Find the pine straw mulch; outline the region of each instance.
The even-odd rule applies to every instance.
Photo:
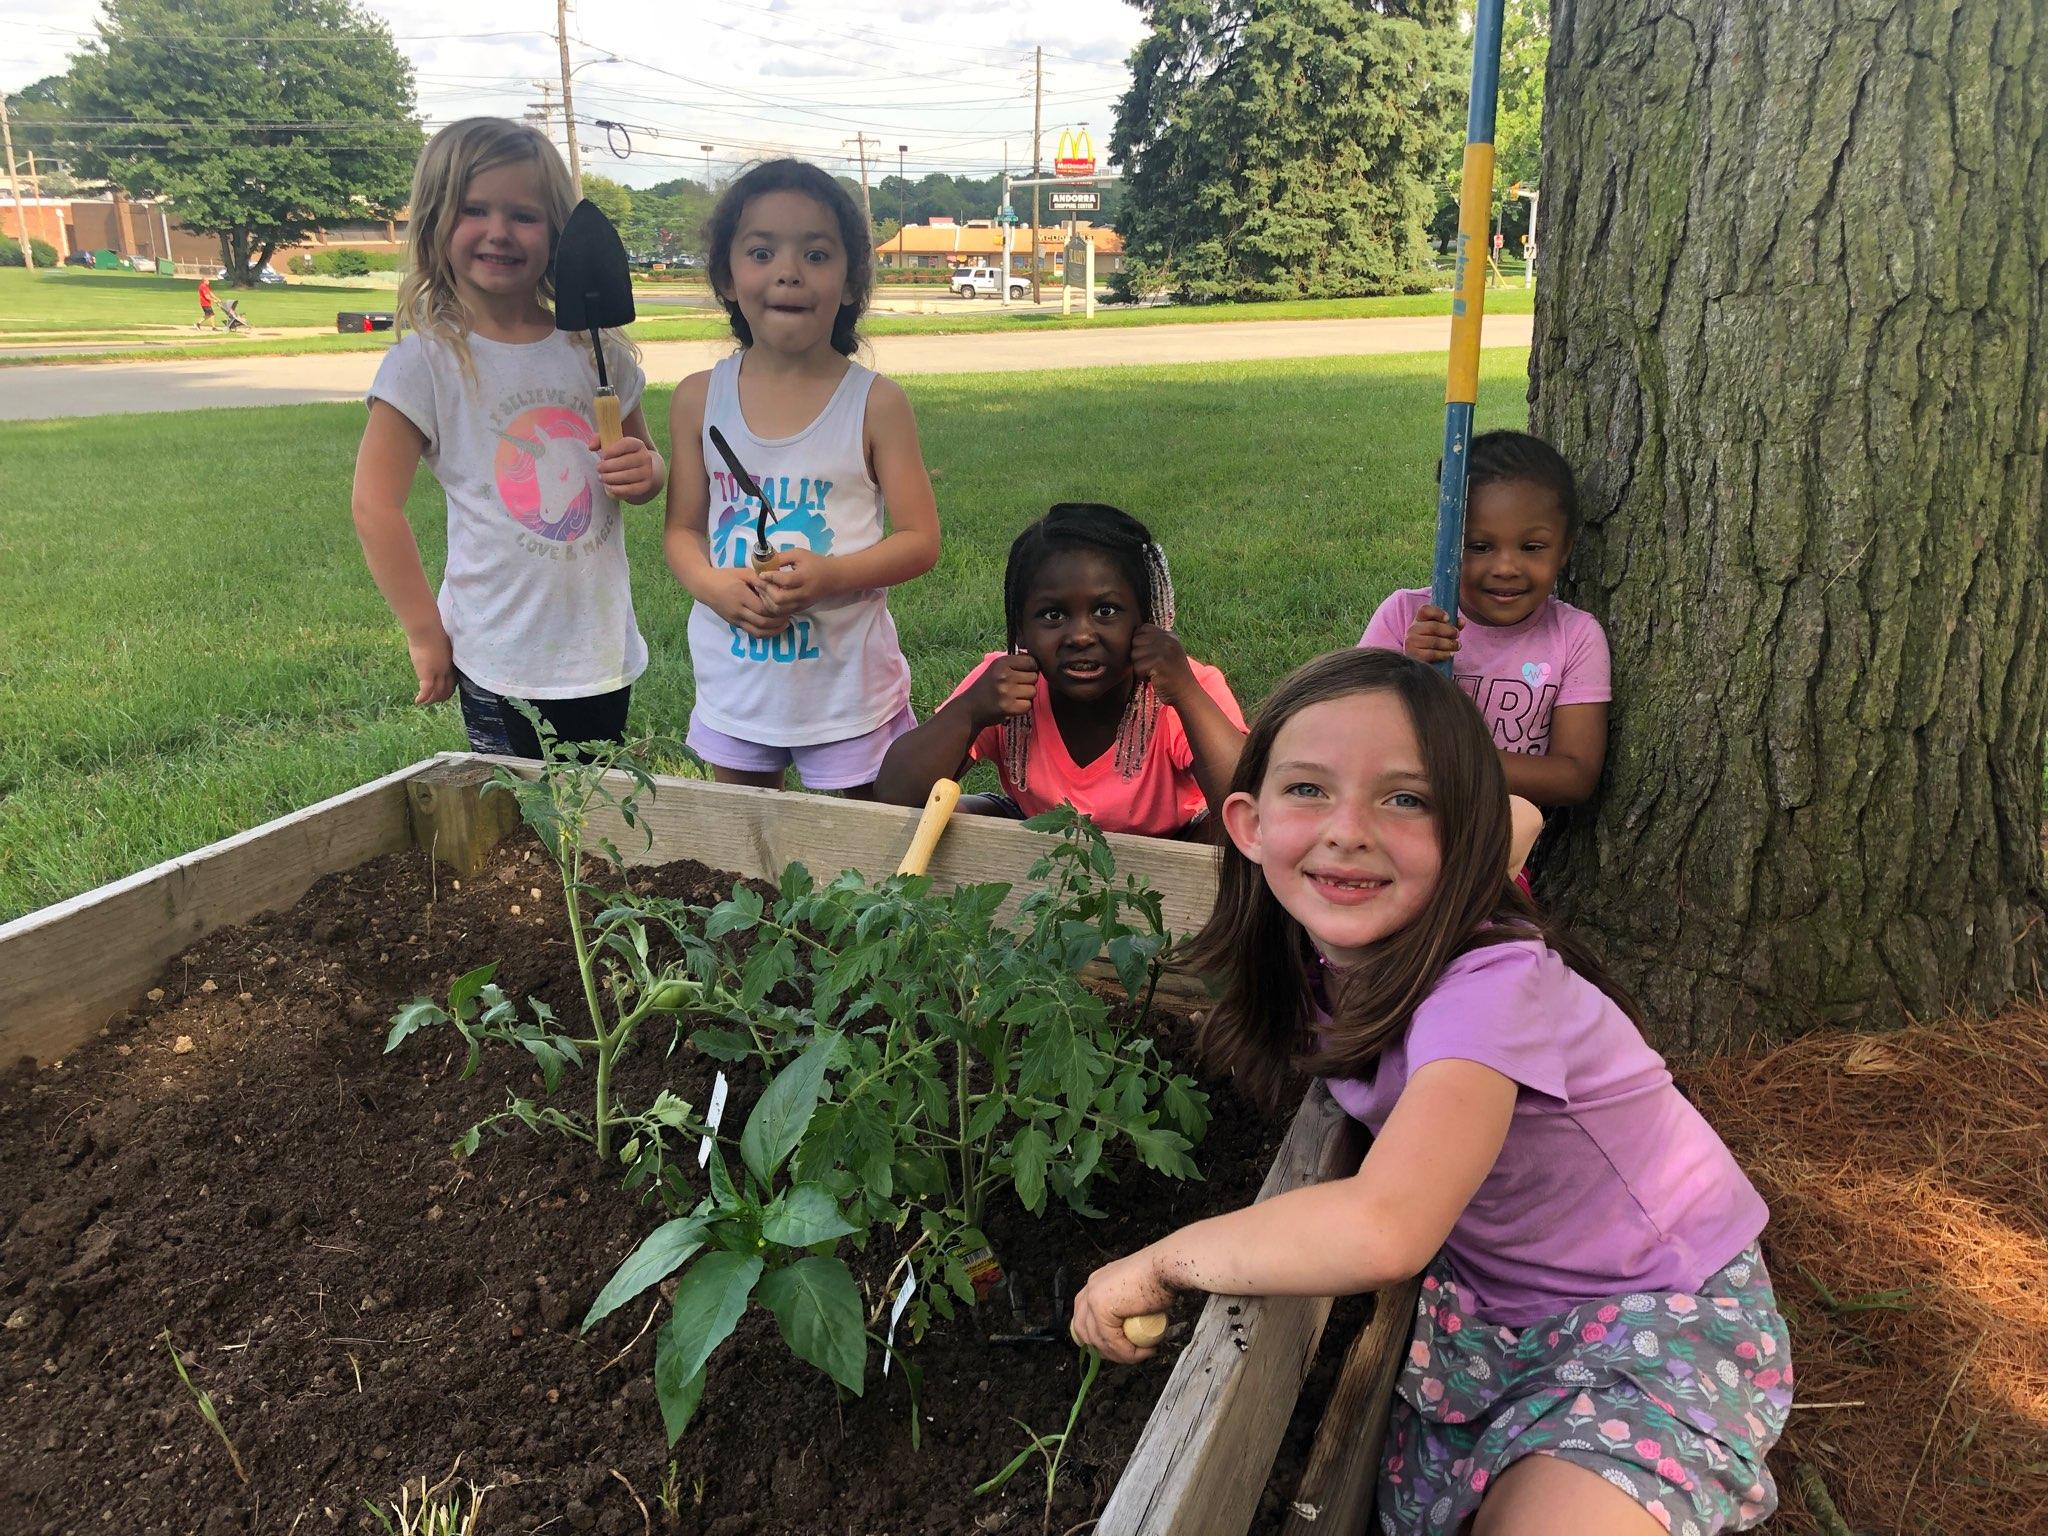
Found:
[[[1699,1106],[1737,1155],[1772,1208],[1765,1254],[1790,1325],[1799,1386],[1790,1425],[1772,1459],[1782,1496],[1773,1536],[1856,1533],[1947,1536],[2048,1532],[2048,1008],[2034,1006],[1985,1022],[1949,1020],[1885,1035],[1822,1032],[1763,1054],[1690,1061],[1678,1073]]]

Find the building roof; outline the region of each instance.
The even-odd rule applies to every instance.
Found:
[[[908,225],[875,247],[878,259],[900,252],[906,256],[939,254],[964,260],[1001,256],[1004,235],[1000,226],[986,221],[965,225]],[[1076,229],[1092,236],[1098,252],[1108,255],[1122,254],[1121,236],[1113,229],[1080,221]],[[1062,248],[1067,237],[1066,224],[1049,222],[1040,226],[1040,248],[1051,250]],[[1030,246],[1029,224],[1016,225],[1012,237],[1012,251],[1023,251]]]

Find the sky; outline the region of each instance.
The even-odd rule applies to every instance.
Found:
[[[572,80],[585,171],[642,187],[684,174],[702,180],[707,162],[717,181],[753,159],[788,152],[858,176],[857,135],[865,133],[871,178],[902,168],[913,179],[934,171],[984,176],[1003,168],[1029,162],[1034,47],[1044,47],[1043,157],[1049,174],[1061,128],[1085,123],[1105,166],[1115,100],[1129,82],[1125,60],[1143,32],[1139,11],[1123,0],[1070,0],[1039,8],[979,0],[582,0],[568,8]],[[553,132],[561,140],[559,69],[553,0],[371,0],[362,7],[385,21],[415,68],[419,110],[429,129],[468,114],[522,116],[540,106],[542,79],[554,88]],[[0,0],[0,91],[12,91],[65,68],[69,55],[93,34],[98,0]]]

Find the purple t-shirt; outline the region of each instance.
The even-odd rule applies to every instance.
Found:
[[[1611,698],[1609,648],[1600,624],[1590,613],[1552,597],[1516,626],[1491,626],[1468,619],[1461,631],[1452,670],[1456,681],[1475,700],[1500,750],[1538,755],[1547,754],[1555,707],[1606,702]],[[1416,615],[1430,600],[1429,589],[1396,590],[1377,608],[1358,646],[1401,651]]]
[[[1382,1052],[1372,1078],[1330,1080],[1329,1091],[1345,1110],[1378,1135],[1414,1070],[1447,1057],[1478,1062],[1512,1079],[1520,1089],[1499,1158],[1447,1237],[1444,1251],[1456,1278],[1475,1293],[1481,1318],[1497,1326],[1525,1327],[1587,1301],[1622,1292],[1692,1291],[1755,1241],[1768,1218],[1765,1204],[1713,1129],[1676,1088],[1664,1062],[1615,1003],[1538,940],[1484,946],[1453,959],[1416,1011],[1403,1038]]]

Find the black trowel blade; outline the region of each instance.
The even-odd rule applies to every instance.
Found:
[[[555,313],[558,329],[572,331],[620,327],[634,322],[635,313],[627,254],[615,227],[595,205],[585,199],[576,206],[559,235],[554,262]]]

